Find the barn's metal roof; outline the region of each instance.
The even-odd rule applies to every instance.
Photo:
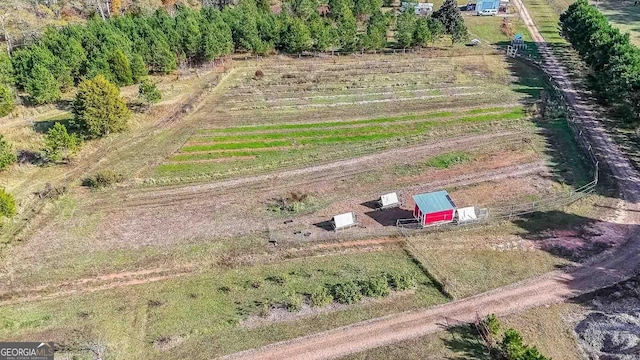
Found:
[[[423,214],[455,209],[455,205],[451,199],[447,191],[439,191],[430,193],[414,195],[413,198],[416,204],[419,208]]]

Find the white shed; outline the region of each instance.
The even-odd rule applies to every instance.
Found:
[[[478,220],[478,216],[476,214],[475,207],[466,207],[464,208],[460,208],[456,209],[457,213],[457,222],[459,223],[463,223],[472,221],[476,221]]]
[[[386,208],[398,206],[400,205],[400,202],[397,193],[393,192],[391,193],[385,194],[381,196],[378,202],[381,209],[382,208]]]
[[[356,216],[354,212],[351,212],[342,214],[333,217],[333,226],[335,230],[338,230],[348,228],[356,225],[357,224],[356,220]]]

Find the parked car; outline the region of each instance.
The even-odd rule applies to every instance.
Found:
[[[484,9],[482,10],[477,12],[477,15],[480,16],[493,16],[497,15],[498,11],[498,9]]]

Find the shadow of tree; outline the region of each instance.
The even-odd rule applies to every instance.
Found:
[[[466,324],[447,328],[447,332],[450,336],[450,338],[444,340],[444,344],[453,352],[457,354],[453,357],[449,357],[450,360],[490,360],[492,359],[491,355],[483,342],[475,328],[473,324]]]

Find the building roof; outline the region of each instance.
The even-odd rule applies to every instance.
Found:
[[[451,199],[447,191],[439,191],[430,193],[414,195],[413,198],[416,204],[419,208],[423,214],[455,209],[455,205]]]

